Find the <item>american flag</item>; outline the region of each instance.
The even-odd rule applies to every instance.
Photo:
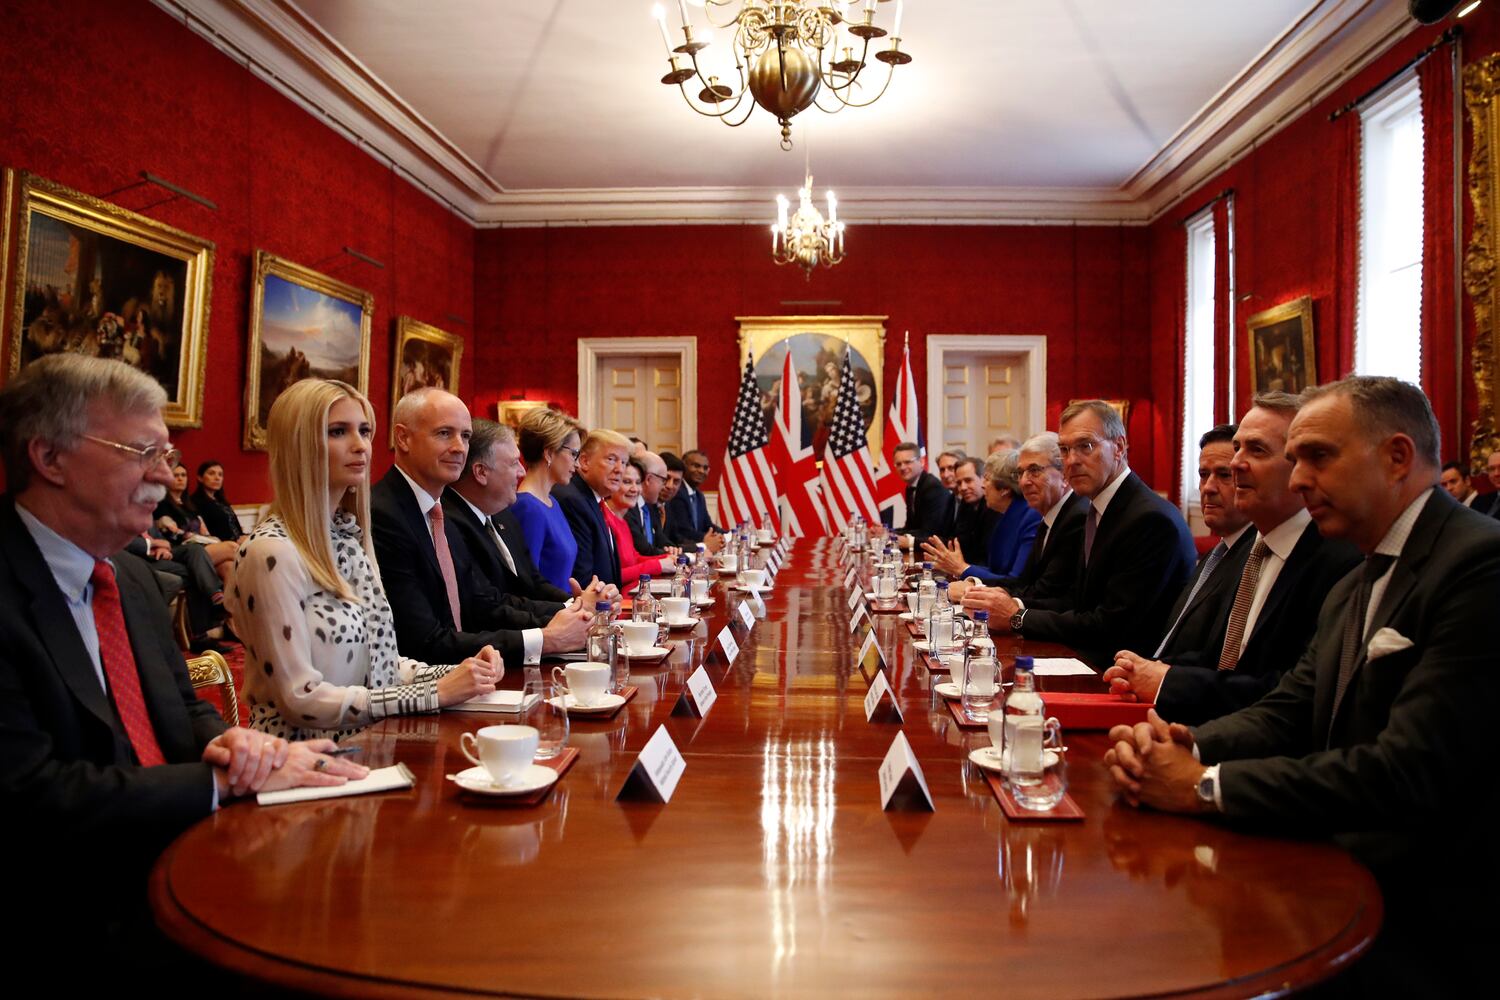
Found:
[[[788,341],[770,446],[770,453],[780,500],[779,511],[784,533],[796,537],[827,534],[827,517],[820,494],[820,478],[813,449],[802,443],[802,400]]]
[[[905,498],[906,484],[895,471],[894,456],[897,445],[903,442],[920,442],[916,390],[911,371],[908,339],[903,348],[903,361],[888,414],[882,446],[882,457],[877,466],[875,499],[879,509],[892,509],[892,526],[905,525],[907,512]]]
[[[823,477],[823,496],[833,527],[841,531],[854,515],[860,515],[873,524],[879,517],[874,497],[875,487],[865,425],[858,403],[849,350],[846,346],[842,365],[838,396],[824,454]]]
[[[729,527],[749,520],[759,527],[778,528],[776,516],[776,484],[767,449],[769,439],[751,359],[747,358],[729,437],[718,499],[721,523]]]

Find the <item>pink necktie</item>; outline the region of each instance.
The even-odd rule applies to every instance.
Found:
[[[107,562],[97,561],[90,579],[94,589],[91,604],[99,646],[100,657],[112,700],[141,766],[154,766],[166,763],[145,705],[137,666],[124,621],[118,587],[113,567]]]
[[[462,632],[461,607],[454,565],[444,529],[444,517],[441,503],[437,503],[428,511],[428,517],[431,524],[434,549],[446,590],[455,629]]]

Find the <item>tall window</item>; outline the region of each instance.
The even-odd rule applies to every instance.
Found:
[[[1355,346],[1355,370],[1361,374],[1394,376],[1419,384],[1421,367],[1420,313],[1421,309],[1423,225],[1423,128],[1418,81],[1414,74],[1361,109],[1362,141],[1360,216],[1360,264]]]
[[[1181,461],[1182,485],[1181,495],[1185,509],[1191,510],[1198,502],[1198,439],[1214,425],[1214,381],[1215,243],[1213,216],[1211,208],[1187,222],[1187,291],[1184,372],[1184,413]]]

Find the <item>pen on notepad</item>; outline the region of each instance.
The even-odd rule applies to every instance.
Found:
[[[324,755],[330,757],[340,757],[362,752],[363,746],[349,746],[338,748],[332,751],[328,751]]]

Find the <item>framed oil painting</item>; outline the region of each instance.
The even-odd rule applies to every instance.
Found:
[[[1312,298],[1306,296],[1250,316],[1247,321],[1247,348],[1244,356],[1251,362],[1252,392],[1279,391],[1297,393],[1316,384],[1317,374],[1313,328]]]
[[[496,403],[496,421],[516,429],[521,419],[526,412],[537,409],[547,409],[549,405],[546,401],[519,399],[515,400],[501,400]]]
[[[750,353],[768,423],[773,419],[787,350],[791,353],[803,409],[802,419],[803,443],[821,456],[836,402],[843,351],[847,342],[872,456],[879,456],[884,425],[882,368],[884,355],[885,316],[799,317],[736,317],[740,324],[739,359]]]
[[[202,422],[207,333],[215,244],[34,175],[20,173],[16,213],[17,231],[7,373],[12,374],[43,355],[65,352],[122,360],[155,378],[167,392],[168,404],[163,414],[169,427],[199,427]]]
[[[368,395],[368,362],[373,295],[259,249],[255,257],[245,403],[244,448],[265,451],[267,415],[278,396],[290,385],[310,377],[343,380]]]
[[[459,390],[460,363],[464,343],[462,338],[404,315],[398,318],[392,389],[390,444],[394,447],[394,412],[397,402],[408,392],[424,387],[436,387],[457,395]]]

